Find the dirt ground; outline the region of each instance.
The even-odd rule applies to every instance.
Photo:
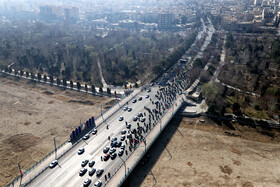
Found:
[[[246,187],[257,186],[280,186],[280,137],[279,132],[273,131],[269,133],[260,129],[256,129],[236,124],[232,124],[235,130],[232,130],[223,124],[218,125],[208,118],[183,118],[178,116],[173,119],[150,149],[141,162],[134,170],[123,186],[129,186],[134,187],[138,186],[145,187],[153,186],[158,187],[168,186],[166,187],[195,186],[242,186]],[[204,119],[204,123],[199,120]]]
[[[20,174],[17,165],[19,161],[24,171],[28,169],[54,149],[53,138],[56,137],[57,145],[59,145],[68,139],[71,132],[75,128],[80,124],[80,120],[83,122],[93,116],[97,117],[100,113],[101,103],[104,109],[109,107],[117,100],[106,97],[94,97],[88,94],[78,92],[69,90],[65,90],[47,85],[41,84],[36,84],[26,80],[22,80],[12,77],[4,77],[0,74],[0,130],[0,161],[1,165],[0,170],[0,186],[5,186]]]

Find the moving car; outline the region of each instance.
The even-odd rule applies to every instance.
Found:
[[[149,94],[148,94],[144,96],[146,97],[144,98],[149,98]]]
[[[126,128],[130,129],[131,128],[131,124],[130,123],[126,125]]]
[[[151,90],[149,89],[147,89],[148,94]]]
[[[87,172],[87,168],[83,168],[79,171],[79,175],[82,176]]]
[[[58,160],[55,160],[51,162],[49,166],[49,168],[53,168],[58,164]]]
[[[104,171],[104,169],[102,168],[100,169],[98,169],[96,173],[97,178],[98,177],[101,176]]]
[[[126,140],[125,139],[125,135],[122,135],[120,139],[122,141]]]
[[[110,154],[106,154],[104,157],[104,161],[106,161],[110,158]]]
[[[128,106],[125,106],[123,110],[125,111],[128,110]]]
[[[78,152],[79,155],[83,154],[85,150],[84,148],[80,148]]]
[[[89,161],[89,167],[92,167],[95,163],[95,161],[91,161],[90,163]]]
[[[122,121],[124,119],[123,116],[120,116],[119,119],[119,121]]]
[[[125,151],[121,149],[120,151],[119,149],[118,155],[121,156],[122,156],[124,152]]]
[[[91,181],[92,180],[88,178],[84,181],[83,185],[84,187],[88,187],[90,185]]]
[[[82,161],[81,166],[84,167],[86,166],[89,161],[90,160],[86,159]]]
[[[135,98],[132,102],[132,103],[136,103],[137,101]]]
[[[117,154],[115,153],[114,153],[110,155],[111,159],[114,160],[116,158]]]
[[[94,184],[94,187],[101,187],[102,186],[102,182],[103,181],[99,180]]]
[[[125,149],[125,145],[123,145],[120,147],[123,151]]]
[[[114,153],[116,150],[116,148],[111,148],[109,151],[110,154]]]
[[[133,121],[137,121],[138,117],[136,116],[134,116],[133,119]]]
[[[91,176],[95,173],[96,169],[94,168],[92,168],[89,172],[89,176]]]
[[[85,137],[84,135],[82,139],[85,140],[89,139],[90,135],[89,137],[89,134],[86,134]]]
[[[142,100],[142,96],[141,95],[138,99],[140,102]]]
[[[130,106],[127,111],[130,112],[132,111],[132,108]]]

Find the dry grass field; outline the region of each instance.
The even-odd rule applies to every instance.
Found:
[[[114,104],[115,100],[107,97],[94,97],[88,94],[78,92],[69,90],[65,90],[41,84],[36,84],[30,81],[22,80],[11,77],[4,77],[0,75],[0,133],[0,186],[5,186],[20,174],[17,165],[20,161],[23,170],[27,170],[34,164],[54,149],[53,138],[56,137],[57,145],[59,145],[68,139],[70,134],[74,128],[78,126],[81,120],[86,121],[89,117],[93,116],[97,117],[100,113],[102,104],[103,110]]]
[[[280,186],[280,137],[279,132],[272,132],[269,136],[260,129],[255,129],[234,124],[235,131],[231,130],[227,127],[223,125],[219,126],[211,120],[204,118],[205,123],[201,123],[199,118],[183,118],[177,117],[168,125],[159,138],[153,145],[141,162],[134,170],[132,174],[123,186],[138,187],[136,186],[147,187],[168,187],[203,186],[207,187],[212,186],[240,186],[244,187],[263,186],[267,187],[276,186]],[[274,138],[270,135],[273,134]]]

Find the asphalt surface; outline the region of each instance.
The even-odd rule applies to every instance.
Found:
[[[124,105],[132,108],[132,112],[125,111],[122,109],[119,110],[111,117],[105,122],[97,128],[97,135],[90,134],[90,138],[84,141],[84,140],[80,142],[67,153],[62,157],[58,160],[58,164],[55,168],[51,169],[49,168],[31,182],[28,186],[42,186],[46,187],[51,186],[83,186],[83,182],[89,177],[92,181],[90,185],[91,187],[96,181],[101,180],[104,185],[105,179],[106,174],[108,178],[108,173],[112,174],[115,170],[122,162],[118,155],[113,161],[111,158],[107,161],[101,161],[101,156],[105,155],[103,152],[103,148],[110,145],[110,141],[108,140],[108,136],[113,137],[117,137],[120,141],[121,131],[126,128],[125,121],[132,124],[132,129],[137,127],[137,122],[133,122],[133,117],[140,112],[144,113],[145,111],[147,115],[147,112],[144,108],[144,106],[151,108],[155,108],[150,99],[156,100],[155,94],[158,89],[157,85],[151,89],[149,98],[145,98],[146,91],[141,92],[138,96],[137,99],[141,96],[144,98],[140,101],[135,102],[137,103],[128,102],[128,105]],[[88,169],[86,174],[82,176],[79,176],[79,170],[82,169],[81,162],[85,159],[93,160],[96,162],[93,167],[97,169],[104,168],[104,173],[98,178],[95,173],[92,177],[87,173],[91,168],[87,165],[84,167]],[[86,151],[81,155],[77,155],[78,149],[83,147]],[[124,159],[128,156],[124,153],[121,159]],[[119,121],[120,116],[124,117],[124,121]],[[125,149],[129,153],[128,145],[126,145]],[[121,149],[118,147],[116,153]],[[109,125],[109,129],[107,129],[106,125]],[[139,122],[140,124],[143,122]],[[147,116],[146,121],[147,123]]]

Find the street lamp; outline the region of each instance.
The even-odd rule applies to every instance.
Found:
[[[125,166],[125,178],[126,176],[126,164],[124,160],[120,157],[119,158],[121,159]]]

